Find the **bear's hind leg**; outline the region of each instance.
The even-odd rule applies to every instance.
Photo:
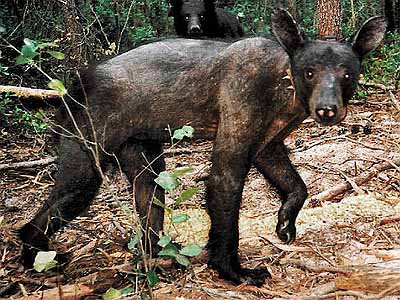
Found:
[[[164,203],[164,190],[156,184],[154,180],[160,172],[165,171],[165,162],[162,156],[162,145],[158,143],[149,141],[127,142],[122,148],[118,156],[122,170],[127,176],[129,181],[133,187],[137,212],[141,220],[141,225],[144,231],[143,246],[146,253],[151,254],[155,252],[157,248],[158,234],[163,229],[164,211],[162,207],[153,204],[154,198]]]
[[[60,148],[59,168],[56,179],[56,183],[50,194],[48,199],[32,220],[21,228],[19,233],[23,244],[22,260],[26,267],[32,267],[37,251],[44,250],[48,250],[48,240],[55,232],[86,210],[89,206],[96,194],[102,182],[101,177],[93,162],[93,158],[90,157],[91,153],[75,141],[71,139],[62,138]]]

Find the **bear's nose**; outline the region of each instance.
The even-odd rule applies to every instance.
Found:
[[[200,26],[198,25],[194,25],[190,27],[189,32],[191,34],[200,34],[202,32]]]
[[[315,111],[316,115],[319,117],[322,122],[327,123],[328,123],[335,119],[338,110],[336,105],[329,105],[331,106],[318,107]]]

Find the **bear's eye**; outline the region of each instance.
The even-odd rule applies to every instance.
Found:
[[[306,69],[305,76],[307,80],[312,80],[314,76],[314,73],[312,69],[308,69],[307,71]]]
[[[200,14],[199,17],[200,19],[204,19],[204,15]]]
[[[185,16],[184,18],[187,22],[190,18],[190,16]]]
[[[343,75],[343,78],[347,80],[351,79],[351,74],[347,72]]]

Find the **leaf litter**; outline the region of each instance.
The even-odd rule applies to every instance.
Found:
[[[278,194],[253,168],[249,173],[244,191],[240,220],[240,253],[243,265],[250,268],[267,266],[274,277],[259,288],[243,285],[237,287],[219,279],[217,274],[206,266],[206,253],[194,258],[188,270],[176,269],[167,263],[159,262],[165,270],[159,274],[161,282],[157,283],[154,276],[153,299],[317,299],[400,299],[400,222],[396,217],[400,215],[400,173],[398,168],[391,168],[380,173],[364,184],[351,188],[331,201],[314,203],[308,199],[297,220],[297,240],[289,245],[281,243],[275,235],[276,215],[280,205]],[[68,252],[71,258],[62,272],[52,269],[44,273],[24,270],[19,263],[20,244],[15,230],[30,219],[46,198],[53,181],[54,165],[4,172],[0,180],[0,212],[1,257],[0,264],[0,298],[29,299],[29,295],[53,300],[63,290],[63,299],[102,299],[102,295],[111,287],[120,291],[124,290],[123,299],[137,299],[145,288],[144,281],[135,279],[142,263],[136,259],[136,249],[129,250],[127,245],[137,231],[132,195],[124,178],[109,174],[110,189],[103,188],[86,214],[78,218],[55,236],[52,246],[59,253]],[[290,157],[308,186],[310,197],[367,171],[379,162],[399,160],[400,113],[381,95],[375,95],[362,105],[351,106],[346,121],[336,127],[321,127],[309,120],[287,138],[286,143],[290,151]],[[172,214],[185,214],[188,221],[170,224],[171,217],[166,216],[165,228],[176,241],[186,245],[197,243],[204,247],[208,237],[209,219],[205,210],[205,183],[210,164],[211,143],[197,142],[193,144],[179,144],[177,149],[167,153],[168,170],[190,166],[194,171],[181,179],[182,190],[198,186],[201,190],[193,198],[174,210]],[[2,162],[28,161],[33,157],[41,158],[53,155],[51,142],[44,143],[25,133],[10,128],[3,130],[0,140]],[[372,131],[369,135],[362,132],[352,133],[353,125],[372,127]],[[6,205],[8,199],[14,199],[12,207]]]

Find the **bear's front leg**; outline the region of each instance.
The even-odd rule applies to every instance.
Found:
[[[246,269],[241,268],[238,255],[239,233],[238,228],[239,212],[244,182],[250,166],[248,159],[249,155],[249,149],[244,149],[240,147],[226,144],[221,145],[216,141],[213,153],[211,173],[208,181],[207,192],[207,206],[211,221],[211,226],[208,245],[209,265],[218,271],[221,278],[231,281],[236,284],[246,283],[258,286],[262,285],[267,277],[271,276],[266,268],[262,268],[254,270]]]
[[[285,147],[282,141],[272,143],[264,149],[255,160],[255,165],[257,169],[272,185],[278,189],[282,197],[282,204],[278,214],[278,221],[276,231],[279,238],[284,242],[289,243],[295,240],[296,236],[296,232],[295,221],[307,197],[307,187],[292,164],[289,158]]]

